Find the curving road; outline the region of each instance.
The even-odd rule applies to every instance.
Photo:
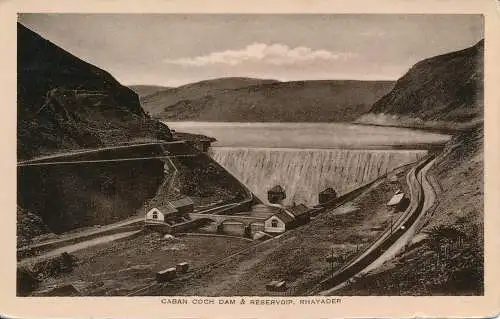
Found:
[[[410,205],[400,217],[394,222],[392,227],[383,232],[374,242],[356,257],[336,272],[329,278],[321,282],[318,287],[313,290],[308,292],[307,295],[330,295],[347,284],[351,279],[362,273],[372,269],[378,266],[388,259],[393,257],[399,250],[405,246],[415,233],[418,222],[433,203],[435,198],[435,194],[426,176],[427,172],[432,166],[434,162],[433,157],[428,157],[415,165],[408,173],[406,177],[406,181],[409,187]]]
[[[422,190],[423,204],[420,213],[414,222],[402,236],[375,261],[361,272],[361,275],[379,267],[386,261],[391,259],[409,243],[416,234],[418,230],[417,228],[424,215],[434,203],[436,198],[436,194],[427,176],[428,171],[433,165],[436,159],[433,159],[417,173],[416,178],[421,186]]]

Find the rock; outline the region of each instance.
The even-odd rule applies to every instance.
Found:
[[[170,234],[166,234],[165,236],[164,234],[163,240],[165,240],[169,241],[177,239],[172,235]]]

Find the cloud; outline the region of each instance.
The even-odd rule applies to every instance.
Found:
[[[354,56],[356,54],[341,52],[332,52],[324,50],[315,50],[305,47],[298,47],[292,48],[283,44],[275,44],[253,43],[240,50],[229,50],[218,52],[214,52],[207,55],[187,58],[171,59],[166,59],[165,63],[187,66],[202,66],[220,64],[229,65],[233,66],[249,62],[254,62],[273,65],[280,65],[303,64],[319,61],[328,61],[345,60]]]

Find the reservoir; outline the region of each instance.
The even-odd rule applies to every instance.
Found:
[[[283,186],[287,196],[283,204],[303,203],[307,205],[314,205],[318,203],[317,193],[328,187],[332,187],[341,194],[367,183],[400,166],[417,161],[426,155],[431,146],[444,144],[450,137],[442,134],[402,128],[332,123],[228,123],[206,122],[167,122],[168,127],[180,132],[202,134],[216,138],[209,152],[210,156],[246,185],[258,198],[267,203],[267,190],[276,185]]]

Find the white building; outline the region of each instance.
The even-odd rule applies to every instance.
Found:
[[[294,222],[294,218],[290,216],[290,215],[283,211],[280,211],[272,215],[264,221],[264,231],[270,233],[281,233],[285,232],[290,225]]]
[[[156,207],[151,209],[146,213],[145,218],[145,222],[148,223],[164,223],[166,218],[167,218],[178,213],[178,211],[171,203],[167,203],[169,204],[156,208]]]

